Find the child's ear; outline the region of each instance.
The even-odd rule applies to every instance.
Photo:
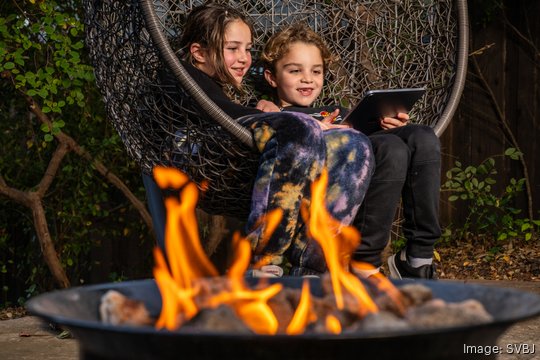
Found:
[[[203,49],[199,43],[192,43],[190,46],[190,52],[193,59],[198,63],[204,63],[206,62],[205,53]]]
[[[264,72],[264,76],[266,80],[272,87],[277,88],[277,83],[273,74],[270,70],[266,69]]]

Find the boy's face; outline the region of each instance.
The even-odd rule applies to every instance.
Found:
[[[314,102],[321,92],[324,82],[324,65],[320,50],[315,45],[298,42],[291,44],[288,52],[276,62],[275,74],[266,69],[265,77],[271,86],[276,88],[278,97],[280,101],[280,106],[309,106]]]

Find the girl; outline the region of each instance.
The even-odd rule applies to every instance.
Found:
[[[354,260],[367,262],[379,268],[382,262],[381,255],[389,240],[392,223],[401,197],[405,221],[402,228],[407,241],[406,248],[398,254],[391,256],[388,260],[391,276],[395,278],[435,278],[436,274],[432,262],[433,246],[441,235],[438,220],[438,207],[440,180],[440,147],[438,139],[431,128],[423,125],[407,124],[409,116],[400,112],[395,118],[388,117],[380,120],[380,130],[369,135],[375,153],[376,169],[362,206],[353,224],[362,232],[362,242],[353,256]],[[311,107],[321,92],[324,82],[324,72],[334,58],[322,39],[306,25],[300,23],[286,28],[273,36],[266,45],[261,57],[265,66],[265,77],[269,84],[276,89],[276,100],[283,110],[307,113],[316,118],[325,122],[333,121],[337,114],[344,114],[346,110],[335,105],[317,108]],[[373,272],[365,272],[363,276],[369,276]]]
[[[238,90],[251,64],[252,28],[249,21],[237,11],[223,5],[209,3],[194,9],[188,17],[180,44],[186,69],[213,101],[232,117],[252,130],[257,148],[262,153],[252,195],[250,215],[247,220],[246,231],[252,243],[254,263],[262,260],[271,265],[263,268],[279,276],[283,272],[278,266],[286,256],[292,267],[289,275],[315,275],[327,270],[323,255],[316,243],[307,239],[305,227],[299,212],[301,201],[310,199],[310,184],[327,166],[330,176],[327,206],[332,215],[344,224],[351,224],[361,203],[370,180],[374,164],[370,144],[366,136],[352,129],[337,129],[323,130],[326,126],[304,114],[265,112],[235,104],[226,95],[222,88],[228,86]],[[281,208],[283,212],[282,220],[267,243],[260,243],[264,228],[255,226],[260,217],[275,208]]]

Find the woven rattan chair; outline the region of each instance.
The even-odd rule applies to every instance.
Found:
[[[207,180],[208,188],[198,205],[207,213],[243,217],[248,213],[252,185],[258,162],[258,154],[252,147],[251,134],[216,107],[185,72],[174,51],[174,42],[182,32],[182,25],[189,10],[203,2],[172,0],[84,0],[86,16],[87,39],[98,85],[104,97],[108,117],[120,135],[129,155],[139,163],[143,172],[149,174],[156,164],[170,165],[173,158],[197,184]],[[364,1],[240,0],[226,2],[249,15],[256,28],[254,59],[269,36],[285,24],[304,21],[325,38],[333,51],[341,57],[340,66],[328,75],[321,102],[347,105],[359,99],[366,90],[374,89],[423,86],[427,88],[427,94],[411,113],[413,121],[430,124],[439,136],[448,125],[456,109],[464,84],[466,69],[468,30],[466,0],[378,0]],[[158,72],[167,67],[183,86],[185,97],[166,90],[160,82]],[[260,69],[255,66],[251,74],[252,86],[242,101],[249,102],[258,96],[262,77]],[[201,109],[211,115],[201,117]]]

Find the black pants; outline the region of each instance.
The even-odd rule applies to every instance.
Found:
[[[434,245],[441,234],[438,218],[440,185],[440,141],[429,126],[411,124],[402,127],[377,132],[369,135],[375,156],[376,169],[361,207],[353,223],[360,231],[362,235],[361,244],[352,256],[354,260],[367,262],[377,267],[382,265],[381,254],[389,240],[392,225],[400,199],[402,200],[404,222],[402,227],[404,235],[407,240],[406,251],[409,256],[421,258],[432,258]]]

